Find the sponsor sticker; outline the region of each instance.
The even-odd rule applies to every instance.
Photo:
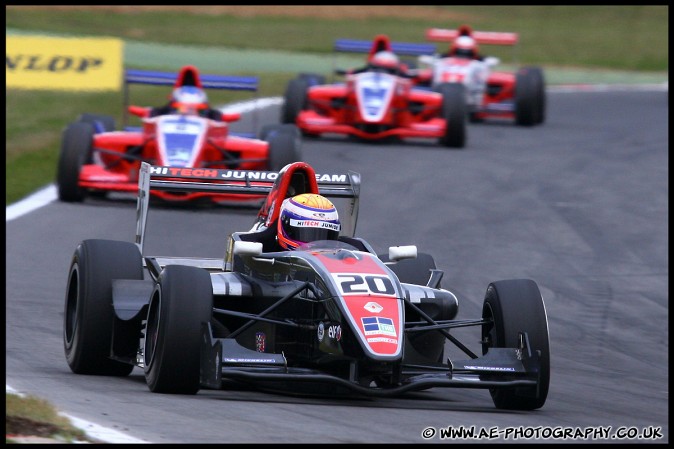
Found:
[[[84,91],[99,90],[121,90],[123,74],[123,40],[111,38],[63,38],[39,36],[6,36],[6,87],[11,88]]]
[[[300,227],[321,228],[328,229],[339,232],[341,228],[339,224],[322,221],[314,220],[299,220],[291,219],[290,224],[295,227]]]
[[[397,336],[393,322],[392,318],[376,317],[365,317],[361,318],[364,330],[365,336],[374,335],[385,335],[393,337]]]
[[[266,339],[266,335],[262,332],[257,332],[255,336],[256,338],[256,348],[257,352],[265,352]]]
[[[380,313],[383,308],[382,306],[375,302],[368,302],[368,303],[364,305],[365,310],[366,310],[372,313]]]
[[[276,363],[275,359],[271,358],[225,358],[224,357],[223,362],[228,363]]]
[[[371,343],[390,343],[395,344],[399,343],[397,338],[379,337],[370,337],[372,338],[367,338],[367,341]]]
[[[493,371],[515,371],[515,368],[511,367],[506,367],[484,366],[478,366],[466,365],[465,368],[474,370]]]
[[[317,333],[317,337],[319,342],[322,342],[324,337],[325,331],[324,325],[323,322],[320,322],[318,326]]]
[[[341,340],[341,335],[342,331],[341,329],[341,325],[330,325],[328,329],[328,337],[337,341]]]

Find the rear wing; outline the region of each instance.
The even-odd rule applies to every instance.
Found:
[[[136,243],[143,255],[143,248],[151,190],[179,192],[197,191],[215,193],[239,194],[255,196],[266,195],[271,191],[279,173],[274,171],[243,170],[154,166],[142,161],[139,173],[139,185],[137,203]],[[331,199],[338,209],[342,224],[342,234],[353,237],[358,216],[360,189],[360,174],[350,171],[346,173],[334,173],[315,174],[320,194]]]
[[[513,46],[517,44],[518,40],[518,34],[509,32],[494,32],[472,31],[470,35],[478,44],[497,45]],[[426,30],[426,39],[430,41],[441,42],[452,42],[459,34],[459,30],[451,29],[429,28],[431,29]]]
[[[432,55],[436,53],[436,44],[401,42],[391,42],[386,35],[378,35],[372,40],[367,40],[349,39],[343,38],[335,40],[333,48],[334,52],[351,53],[359,53],[368,54],[368,60],[372,57],[375,52],[383,50],[391,51],[400,57],[411,68],[416,67],[415,59],[410,57],[417,57],[423,55]],[[333,75],[336,71],[336,60],[333,60]]]
[[[518,33],[508,32],[471,31],[470,36],[476,41],[478,45],[488,45],[509,46],[513,46],[513,60],[518,61],[517,49],[516,45],[519,39]],[[451,42],[463,31],[460,29],[452,29],[430,28],[426,30],[425,36],[427,40],[438,42]]]
[[[176,86],[183,72],[167,72],[136,69],[127,69],[124,74],[123,93],[123,110],[124,128],[126,128],[128,123],[128,111],[130,92],[130,85],[135,84],[139,84],[161,86]],[[198,74],[198,86],[207,89],[232,90],[250,91],[257,92],[259,83],[258,77],[248,76],[230,76],[210,74]]]
[[[433,55],[436,51],[436,46],[433,44],[398,42],[390,42],[391,50],[398,55],[408,56]],[[336,39],[334,45],[334,51],[357,53],[370,53],[373,44],[371,40],[341,39]]]

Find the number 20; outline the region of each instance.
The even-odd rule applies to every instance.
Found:
[[[369,275],[347,274],[335,274],[334,276],[341,290],[343,295],[371,294],[380,295],[394,295],[395,291],[392,283],[389,277],[382,275]]]

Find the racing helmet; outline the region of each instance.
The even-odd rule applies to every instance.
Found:
[[[476,57],[478,53],[478,47],[476,41],[472,37],[465,35],[461,35],[455,39],[450,50],[450,56],[460,57],[470,59],[472,59]]]
[[[305,193],[284,200],[281,206],[279,218],[277,224],[277,239],[280,246],[285,249],[294,249],[305,243],[318,240],[337,240],[341,229],[338,213],[332,202],[319,194]]]
[[[373,55],[370,61],[370,65],[376,68],[391,69],[395,69],[399,67],[400,63],[399,59],[393,52],[389,51],[379,51]]]
[[[175,109],[181,114],[196,115],[202,110],[208,108],[208,100],[205,92],[200,88],[193,86],[184,86],[174,89],[171,98],[171,107]]]

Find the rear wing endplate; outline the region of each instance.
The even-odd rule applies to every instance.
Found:
[[[187,192],[194,191],[215,193],[253,195],[257,196],[266,195],[270,192],[278,176],[278,172],[272,171],[194,168],[154,166],[142,161],[140,170],[137,203],[136,243],[142,254],[151,190],[178,192]],[[359,207],[360,185],[360,174],[350,171],[346,173],[315,174],[320,194],[334,200],[346,200],[346,206],[339,211],[344,235],[354,236]]]

